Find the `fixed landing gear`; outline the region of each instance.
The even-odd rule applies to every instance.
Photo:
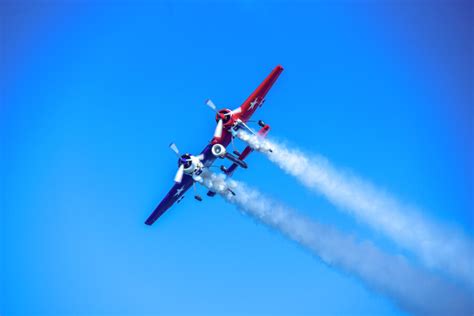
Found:
[[[196,187],[195,183],[193,183],[193,187],[195,195],[194,198],[199,201],[201,202],[202,201],[202,197],[198,194],[197,193]]]
[[[233,153],[238,157],[240,156],[240,152],[236,149],[236,147],[234,143],[234,135],[231,139],[231,144],[233,149]]]

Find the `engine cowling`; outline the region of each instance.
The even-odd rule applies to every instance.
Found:
[[[211,149],[212,154],[217,157],[222,158],[226,155],[226,149],[223,145],[219,144],[214,144]]]
[[[219,122],[217,121],[222,120],[223,124],[223,126],[228,127],[229,127],[233,126],[235,122],[234,115],[233,115],[231,110],[229,109],[220,109],[216,115],[216,122]]]
[[[198,157],[188,154],[183,154],[178,161],[178,165],[183,165],[184,169],[183,168],[184,173],[188,174],[192,174],[196,172],[197,170],[202,169],[202,163]]]

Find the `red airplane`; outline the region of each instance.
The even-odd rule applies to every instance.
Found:
[[[229,177],[233,174],[237,167],[247,168],[247,164],[243,160],[253,151],[248,145],[241,153],[234,149],[233,154],[227,152],[227,147],[232,141],[239,129],[244,129],[251,133],[255,133],[247,124],[250,119],[256,110],[264,104],[265,97],[283,70],[283,66],[277,66],[245,101],[241,106],[233,110],[225,108],[218,111],[212,100],[207,100],[206,104],[216,112],[216,120],[217,124],[213,138],[198,156],[194,156],[190,154],[186,153],[180,156],[177,146],[171,143],[170,148],[175,152],[178,157],[178,170],[174,179],[175,183],[169,192],[144,223],[150,226],[168,209],[176,202],[178,203],[184,198],[184,194],[194,183],[202,180],[201,175],[204,169],[208,168],[214,163],[217,158],[226,158],[232,162],[231,166],[228,168],[221,166],[221,170]],[[258,123],[261,128],[257,134],[265,138],[271,127],[260,120]],[[214,196],[216,192],[208,191],[207,196]],[[198,201],[202,201],[202,198],[196,194],[195,197]]]

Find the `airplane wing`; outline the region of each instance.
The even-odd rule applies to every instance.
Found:
[[[188,189],[192,186],[193,182],[192,177],[188,175],[184,175],[181,183],[175,183],[169,192],[161,202],[155,209],[145,222],[146,225],[151,225],[168,209],[177,201],[181,198]]]
[[[192,177],[188,174],[184,174],[181,183],[175,183],[168,193],[144,223],[148,225],[151,225],[167,210],[183,196],[188,189],[192,186],[194,181]],[[212,147],[213,143],[209,143],[202,151],[201,154],[203,157],[202,162],[205,167],[210,167],[217,158],[212,154]],[[230,141],[231,136],[230,134],[222,139],[226,147]]]
[[[247,122],[258,107],[262,106],[265,100],[265,97],[283,70],[283,66],[279,65],[273,69],[273,70],[265,79],[256,89],[245,101],[240,107],[241,111],[240,118],[242,121]]]

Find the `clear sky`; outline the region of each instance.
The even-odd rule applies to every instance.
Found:
[[[171,187],[177,159],[167,146],[174,140],[181,150],[197,154],[211,137],[215,126],[214,115],[203,103],[209,96],[220,107],[237,107],[278,63],[286,68],[255,117],[272,125],[271,135],[329,159],[333,163],[354,172],[406,202],[416,205],[429,217],[456,226],[473,236],[473,52],[473,4],[469,1],[381,1],[235,2],[19,1],[0,1],[0,164],[0,315],[151,315],[404,315],[389,298],[377,294],[356,278],[327,265],[297,245],[242,214],[218,197],[198,202],[189,194],[149,228],[143,222]],[[338,210],[327,201],[307,191],[262,156],[254,153],[248,160],[249,168],[234,175],[313,218],[363,238],[374,240],[382,249],[402,251],[378,234]]]

